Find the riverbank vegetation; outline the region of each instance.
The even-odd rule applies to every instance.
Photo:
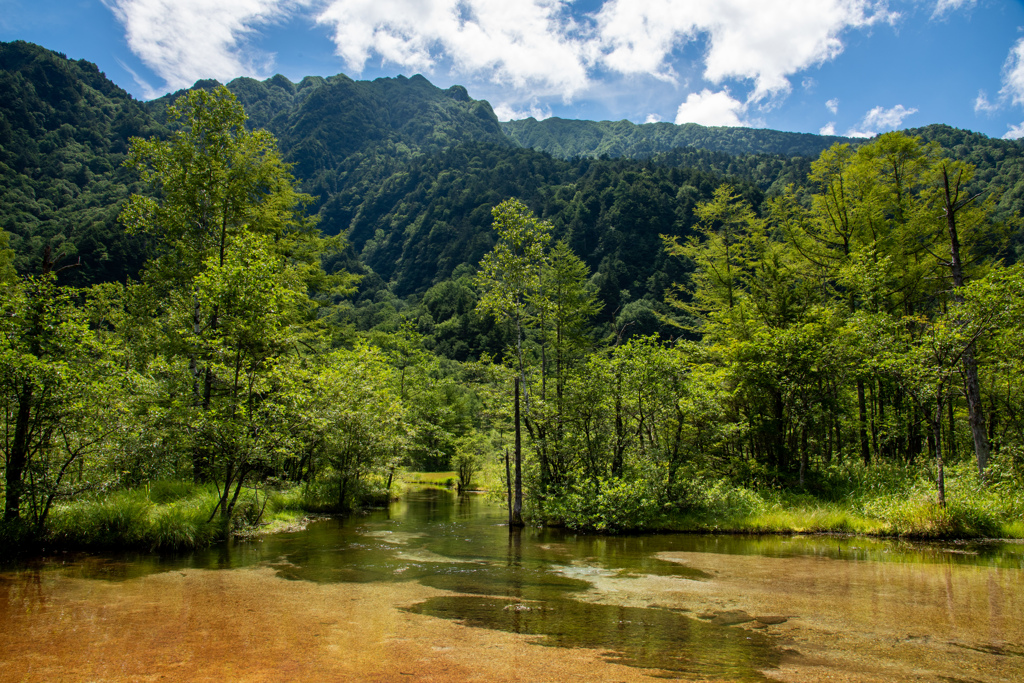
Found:
[[[523,192],[532,202],[489,193],[491,233],[472,242],[478,259],[454,264],[448,218],[434,217],[437,248],[421,255],[446,261],[423,290],[399,295],[432,267],[425,259],[388,283],[363,263],[342,236],[324,236],[309,209],[320,200],[301,192],[270,133],[251,129],[235,96],[222,88],[192,90],[167,109],[169,133],[131,139],[123,166],[137,176],[137,191],[120,205],[120,224],[150,251],[142,269],[127,281],[66,284],[71,264],[47,248],[36,264],[0,243],[0,398],[3,423],[3,542],[75,547],[191,548],[270,522],[388,502],[405,468],[442,473],[463,491],[483,486],[510,500],[510,523],[561,525],[578,531],[633,532],[648,530],[869,533],[928,537],[1021,536],[1024,511],[1023,275],[1015,260],[1022,226],[995,188],[977,186],[972,166],[915,137],[890,132],[861,145],[838,144],[802,164],[807,176],[767,196],[749,183],[664,162],[582,162],[575,182]],[[378,259],[394,236],[376,233],[362,249]],[[468,163],[478,179],[488,164]],[[586,257],[606,253],[596,270]]]

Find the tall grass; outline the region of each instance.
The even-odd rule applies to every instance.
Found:
[[[175,486],[166,485],[110,493],[102,497],[80,500],[55,507],[48,522],[45,538],[48,543],[69,547],[114,548],[142,548],[156,550],[178,550],[202,547],[223,536],[223,525],[219,519],[210,520],[210,514],[216,504],[217,496],[214,487],[201,487],[175,482]]]
[[[750,488],[727,478],[712,478],[698,471],[683,471],[670,489],[639,479],[627,482],[612,481],[554,493],[534,516],[576,529],[609,532],[662,529],[680,531],[766,533],[851,533],[920,538],[1024,537],[1024,486],[1012,472],[1003,472],[995,465],[988,473],[988,482],[983,485],[972,462],[955,463],[946,469],[946,506],[938,505],[934,474],[928,463],[915,467],[881,462],[866,468],[857,462],[835,465],[808,477],[806,488],[795,490],[772,486],[768,477],[756,478]]]
[[[945,478],[945,507],[939,506],[935,484],[929,471],[923,469],[916,478],[909,478],[903,489],[895,495],[880,496],[862,501],[862,508],[865,514],[882,520],[886,523],[888,532],[894,535],[927,538],[957,538],[1007,536],[1020,536],[1019,521],[1024,508],[1020,486],[1011,481],[994,477],[987,486],[981,483],[973,463],[965,462],[948,467]]]

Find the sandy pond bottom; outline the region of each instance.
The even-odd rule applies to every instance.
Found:
[[[753,539],[748,543],[720,537],[592,538],[536,532],[514,548],[490,512],[438,506],[435,500],[418,517],[391,515],[320,528],[251,545],[216,559],[191,558],[147,567],[109,557],[79,558],[67,569],[52,561],[0,571],[0,681],[635,681],[664,679],[742,681],[1024,681],[1024,573],[1017,548],[991,558],[908,551],[882,544],[867,553],[868,539],[805,542],[799,539]]]
[[[0,620],[5,626],[0,645],[0,681],[527,681],[572,680],[617,681],[649,680],[642,670],[606,663],[595,651],[539,647],[522,637],[498,631],[468,628],[450,621],[411,614],[399,609],[443,592],[413,583],[320,584],[282,580],[270,569],[245,569],[230,571],[190,570],[153,575],[121,583],[59,578],[36,585],[0,583]]]

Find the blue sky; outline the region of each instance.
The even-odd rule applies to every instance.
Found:
[[[708,125],[744,125],[793,131],[865,136],[892,129],[943,123],[999,137],[1024,137],[1024,2],[1000,0],[435,0],[0,0],[0,40],[27,40],[96,64],[114,81],[142,100],[187,86],[199,78],[268,77],[280,72],[289,78],[340,73],[359,79],[422,73],[439,87],[464,84],[472,97],[489,100],[501,119],[529,116],[644,121],[698,122]]]

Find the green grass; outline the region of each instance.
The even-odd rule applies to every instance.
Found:
[[[148,488],[113,492],[102,497],[76,501],[55,507],[48,520],[45,539],[48,544],[66,547],[113,548],[143,548],[157,550],[180,550],[205,546],[224,535],[223,525],[218,517],[209,522],[210,513],[216,503],[217,495],[213,487],[198,487],[188,484],[179,488],[177,495],[166,495],[163,487],[156,497],[163,503],[153,502]]]
[[[458,481],[458,473],[454,471],[440,472],[408,472],[403,470],[397,474],[396,479],[403,484],[410,485],[424,485],[454,488]]]
[[[1024,520],[1020,519],[1016,519],[1008,522],[1005,522],[1002,527],[1002,538],[1024,539]]]
[[[868,469],[856,465],[819,473],[803,490],[783,489],[764,483],[749,488],[723,478],[711,479],[697,472],[687,472],[669,492],[654,483],[603,481],[599,487],[592,483],[551,496],[543,511],[532,510],[534,518],[584,531],[615,532],[668,531],[746,533],[841,533],[924,539],[1024,538],[1024,488],[1016,478],[991,470],[987,486],[980,483],[973,463],[965,462],[946,468],[946,506],[938,506],[933,474],[926,465],[917,468],[880,464]]]
[[[219,514],[210,519],[219,494],[213,485],[198,485],[187,482],[154,482],[143,488],[113,492],[100,497],[83,499],[57,506],[52,511],[42,540],[49,546],[82,548],[134,548],[163,551],[178,551],[204,547],[231,534],[250,537],[258,532],[295,525],[308,510],[301,486],[281,491],[243,490],[228,525]]]

